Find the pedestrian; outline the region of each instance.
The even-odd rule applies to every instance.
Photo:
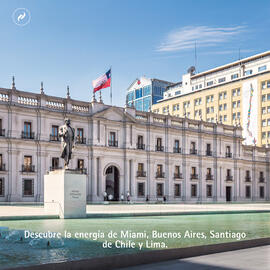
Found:
[[[146,197],[146,201],[148,204],[149,200],[149,195],[147,195]]]
[[[104,198],[104,201],[107,201],[107,192],[105,190],[103,194]]]
[[[124,201],[124,194],[122,193],[120,197],[122,204]]]
[[[128,190],[127,195],[127,202],[130,203],[130,194]]]
[[[163,196],[163,202],[166,203],[166,196]]]

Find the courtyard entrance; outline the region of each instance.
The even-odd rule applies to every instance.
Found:
[[[115,201],[119,201],[119,171],[116,166],[111,166],[106,169],[106,192],[109,200]]]

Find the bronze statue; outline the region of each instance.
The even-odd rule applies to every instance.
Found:
[[[65,169],[68,169],[69,162],[71,158],[73,147],[74,149],[75,129],[70,126],[70,119],[65,118],[65,124],[59,127],[59,136],[61,139],[61,149],[62,151],[61,156],[64,160]]]

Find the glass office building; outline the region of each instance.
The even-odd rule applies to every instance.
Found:
[[[157,101],[163,98],[163,92],[165,91],[166,87],[172,84],[172,83],[165,81],[157,79],[150,79],[143,77],[140,78],[135,80],[130,86],[127,90],[127,104],[130,106],[134,105],[135,109],[141,111],[150,111],[152,105],[157,103]]]

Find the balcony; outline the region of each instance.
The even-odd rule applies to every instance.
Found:
[[[232,153],[230,152],[226,152],[226,158],[232,158]]]
[[[197,155],[197,149],[190,149],[190,154],[195,155]]]
[[[5,137],[5,129],[0,129],[0,136]]]
[[[163,172],[156,172],[156,178],[165,178],[165,173]]]
[[[198,174],[191,174],[190,178],[193,179],[198,179]]]
[[[34,139],[35,133],[33,132],[26,132],[22,131],[21,136],[21,138],[26,139]]]
[[[226,181],[233,181],[233,176],[229,175],[226,176]]]
[[[174,179],[183,179],[182,173],[174,173]]]
[[[112,147],[118,147],[118,141],[114,140],[109,140],[108,143],[109,146]]]
[[[145,144],[139,143],[137,143],[137,149],[144,150],[145,150]]]
[[[245,178],[245,182],[251,182],[251,177],[250,176],[246,176]]]
[[[22,172],[35,172],[35,166],[33,165],[22,165]]]
[[[62,169],[62,167],[58,166],[51,166],[50,168],[50,172],[51,171]]]
[[[0,171],[6,171],[6,169],[5,164],[1,164],[0,167]]]
[[[137,171],[137,177],[146,177],[146,171],[142,171],[141,170]]]
[[[206,174],[206,180],[213,180],[213,175],[211,174]]]
[[[261,177],[260,175],[259,180],[260,183],[264,183],[265,181],[265,179],[262,175]]]
[[[76,137],[76,143],[79,144],[86,144],[86,138],[82,137],[78,137],[80,136]]]
[[[156,151],[158,151],[163,152],[164,150],[164,146],[156,145]]]
[[[179,147],[174,147],[173,149],[173,153],[181,153],[181,148]]]
[[[212,156],[212,151],[208,150],[206,150],[206,156]]]
[[[58,135],[54,135],[50,134],[50,141],[59,141],[59,136]]]

